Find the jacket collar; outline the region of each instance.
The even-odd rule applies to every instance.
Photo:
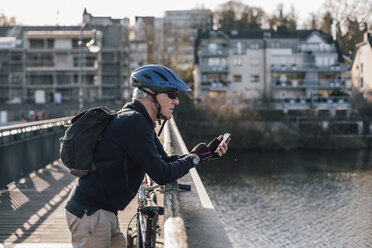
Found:
[[[155,123],[152,120],[146,109],[143,104],[139,101],[137,100],[133,100],[132,102],[125,104],[123,108],[128,108],[136,111],[142,114],[146,119],[152,127],[155,127]]]

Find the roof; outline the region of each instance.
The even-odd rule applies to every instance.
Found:
[[[307,39],[313,34],[318,34],[326,43],[331,44],[335,44],[336,49],[338,56],[338,62],[344,62],[340,48],[338,43],[334,41],[330,35],[328,35],[321,30],[316,29],[306,30],[302,30],[288,29],[284,27],[278,27],[278,30],[268,29],[254,29],[256,30],[248,29],[228,29],[212,30],[208,30],[203,32],[199,32],[195,44],[196,48],[200,43],[202,39],[208,39],[218,35],[223,36],[226,38],[235,39],[262,39],[266,38],[275,39],[297,39],[301,41],[305,41]]]
[[[269,37],[273,39],[293,39],[306,40],[309,36],[315,32],[319,34],[325,42],[329,43],[333,43],[332,37],[326,34],[320,30],[295,30],[283,28],[278,28],[277,31],[270,29],[261,29],[257,30],[245,29],[229,29],[213,30],[209,30],[205,32],[200,33],[199,39],[206,39],[211,37],[219,32],[222,32],[232,39],[262,39],[265,37]]]

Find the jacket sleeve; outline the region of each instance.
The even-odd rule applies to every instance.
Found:
[[[173,181],[185,175],[193,166],[191,155],[184,156],[171,162],[164,161],[163,156],[167,161],[169,157],[164,153],[164,149],[159,153],[155,138],[153,129],[142,115],[138,114],[134,114],[128,118],[126,127],[123,131],[122,137],[125,137],[122,144],[125,151],[130,160],[131,160],[153,179],[157,184],[165,184],[171,181]],[[173,158],[169,160],[175,159]]]
[[[155,135],[154,137],[155,143],[159,153],[162,157],[163,160],[167,162],[173,162],[177,160],[186,156],[188,154],[184,155],[176,155],[168,156],[168,155],[165,151],[163,146],[157,136]]]

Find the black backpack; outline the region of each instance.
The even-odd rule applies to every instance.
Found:
[[[64,137],[60,138],[60,156],[63,164],[70,169],[70,174],[78,177],[82,177],[88,175],[92,171],[106,164],[109,161],[103,161],[99,163],[95,163],[93,160],[94,151],[97,144],[101,139],[101,136],[103,132],[115,115],[126,111],[130,111],[130,109],[122,109],[118,111],[111,111],[106,107],[94,107],[80,113],[73,118],[65,133]],[[123,158],[119,159],[123,161]]]

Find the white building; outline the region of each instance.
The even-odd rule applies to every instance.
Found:
[[[342,62],[335,42],[328,36],[318,30],[290,30],[279,27],[278,31],[268,30],[210,30],[199,35],[196,44],[197,57],[196,62],[195,79],[196,83],[195,96],[200,103],[218,97],[223,103],[241,105],[255,103],[262,107],[266,107],[283,110],[286,114],[305,115],[311,114],[328,116],[339,115],[347,115],[350,111],[350,84],[346,78],[347,65]]]
[[[361,97],[366,99],[370,102],[372,102],[372,32],[365,32],[363,42],[356,45],[356,50],[351,69],[352,78],[353,96],[357,98],[357,97]]]

